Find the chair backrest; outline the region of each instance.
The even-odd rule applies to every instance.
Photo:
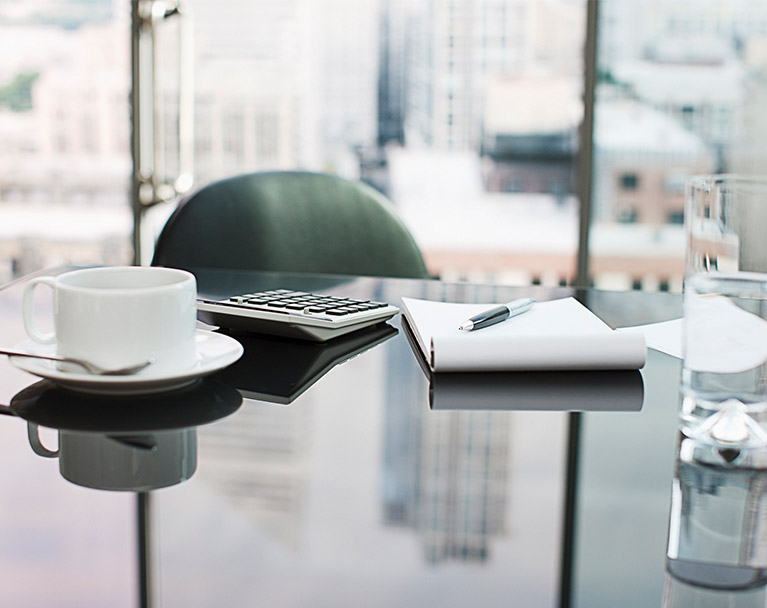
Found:
[[[186,198],[169,218],[158,239],[152,264],[166,266],[222,268],[311,273],[427,278],[428,274],[420,251],[411,234],[396,214],[390,200],[364,184],[324,174],[292,171],[247,174],[211,183]]]

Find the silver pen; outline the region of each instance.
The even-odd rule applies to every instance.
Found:
[[[471,318],[458,327],[460,331],[471,331],[499,323],[509,318],[523,313],[529,310],[535,304],[535,300],[531,298],[522,298],[483,312]]]

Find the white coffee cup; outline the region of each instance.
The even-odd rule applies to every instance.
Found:
[[[85,359],[107,369],[117,369],[151,359],[154,363],[141,373],[160,374],[186,369],[194,364],[196,356],[195,341],[196,319],[196,281],[194,275],[182,270],[166,268],[125,266],[93,268],[72,271],[53,277],[39,277],[31,279],[24,290],[23,311],[25,329],[31,339],[42,344],[56,344],[58,355]],[[41,283],[53,289],[53,332],[43,333],[37,327],[35,321],[35,290]]]

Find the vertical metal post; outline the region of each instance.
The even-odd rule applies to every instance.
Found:
[[[563,528],[560,563],[560,575],[559,608],[570,608],[573,603],[573,572],[575,563],[576,539],[576,528],[577,520],[576,516],[581,427],[581,412],[571,412],[568,416],[568,436],[567,441],[565,491]]]
[[[180,0],[131,0],[131,124],[132,192],[134,263],[139,265],[144,257],[142,250],[142,222],[146,209],[156,204],[173,200],[190,189],[193,183],[193,120],[194,102],[193,79],[192,30],[189,8]],[[165,172],[165,148],[160,96],[157,44],[159,24],[172,16],[179,20],[178,101],[178,175],[171,179]]]
[[[134,251],[133,264],[139,264],[141,259],[140,227],[143,211],[139,196],[141,181],[139,177],[140,165],[140,155],[139,151],[140,141],[141,108],[140,97],[140,53],[141,19],[139,13],[139,0],[131,0],[131,81],[130,106],[132,174],[131,179],[131,201],[133,216],[133,243]]]
[[[584,55],[584,115],[581,127],[581,133],[576,174],[576,192],[580,204],[579,219],[579,233],[575,285],[581,287],[588,287],[590,283],[589,235],[591,222],[591,205],[593,174],[593,149],[595,92],[597,77],[597,38],[598,0],[587,0],[587,9],[586,32]]]
[[[136,496],[137,516],[137,545],[139,588],[139,607],[148,608],[152,605],[151,552],[151,530],[150,526],[151,520],[150,516],[151,502],[149,492],[138,492]]]

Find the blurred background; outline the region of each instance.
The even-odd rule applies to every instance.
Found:
[[[683,224],[684,180],[690,174],[717,172],[767,173],[767,121],[760,110],[767,98],[767,2],[745,0],[256,0],[0,0],[0,281],[58,263],[148,263],[157,232],[181,195],[212,180],[249,171],[296,168],[329,172],[369,183],[389,196],[418,241],[432,273],[446,280],[555,285],[576,282],[579,251],[587,260],[587,275],[579,281],[608,289],[681,290],[684,249]]]

